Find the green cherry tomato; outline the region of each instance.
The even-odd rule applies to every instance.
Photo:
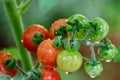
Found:
[[[91,26],[94,28],[93,33],[92,33],[90,38],[93,40],[97,41],[101,40],[106,37],[109,31],[109,27],[106,21],[101,18],[98,18],[98,17],[92,20],[93,25],[94,23],[95,25]]]
[[[116,55],[118,51],[116,47],[114,46],[116,45],[111,44],[106,47],[101,47],[98,49],[98,53],[102,59],[103,59],[107,62],[110,62]]]
[[[85,62],[84,67],[84,68],[86,72],[91,78],[95,78],[95,77],[100,75],[103,70],[103,67],[101,63],[99,62],[87,62],[89,61]]]
[[[73,29],[75,27],[77,30],[75,36],[77,38],[84,38],[87,32],[87,31],[82,28],[83,27],[87,27],[88,25],[89,20],[84,16],[80,14],[76,14],[68,18],[67,22],[67,26],[66,29],[69,30]],[[68,33],[70,34],[71,36],[73,32],[74,31],[72,31]],[[70,24],[69,25],[69,23],[70,23]]]
[[[57,64],[58,68],[59,68],[64,71],[67,72],[73,72],[79,69],[82,63],[82,58],[81,54],[77,51],[64,50],[60,52],[57,57]]]

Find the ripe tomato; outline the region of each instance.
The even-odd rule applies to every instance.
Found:
[[[4,60],[8,58],[12,57],[10,53],[8,52],[0,52],[0,75],[3,74],[4,74],[8,75],[12,77],[16,75],[17,71],[16,67],[15,69],[8,69],[5,67]]]
[[[84,67],[84,68],[86,72],[91,78],[95,78],[95,77],[100,75],[103,70],[103,67],[101,63],[99,62],[87,62],[89,61],[85,62]]]
[[[118,51],[116,47],[112,44],[111,44],[106,47],[101,47],[98,49],[98,53],[102,59],[103,59],[107,62],[110,62],[116,55]]]
[[[48,32],[46,28],[41,25],[34,24],[30,26],[24,31],[22,38],[22,40],[24,47],[28,49],[29,51],[36,52],[37,50],[38,45],[35,45],[33,41],[32,40],[36,33],[42,34],[44,39],[43,40],[48,38]]]
[[[81,54],[77,51],[64,50],[60,52],[57,57],[57,66],[62,70],[66,72],[73,72],[79,69],[82,63],[82,58]]]
[[[61,80],[60,76],[58,72],[52,68],[45,68],[41,69],[42,76],[41,80]]]
[[[109,27],[106,21],[101,18],[96,18],[92,20],[92,23],[96,25],[92,27],[94,28],[93,32],[94,33],[92,33],[90,38],[93,40],[97,41],[101,40],[106,37],[109,31]]]
[[[89,20],[84,16],[79,14],[76,14],[68,18],[67,23],[71,23],[69,24],[67,24],[67,30],[71,30],[72,29],[73,30],[73,28],[77,28],[75,29],[77,30],[75,36],[77,38],[84,38],[87,33],[87,30],[81,28],[79,27],[84,27],[84,28],[88,26],[88,24]],[[72,35],[73,31],[71,32],[68,33],[71,35]]]
[[[53,39],[54,37],[54,33],[55,29],[59,29],[61,25],[66,25],[66,23],[67,19],[60,19],[56,21],[55,21],[51,26],[49,33],[50,38]]]
[[[56,49],[53,45],[53,44],[52,40],[48,39],[46,40],[45,40],[42,42],[41,43],[38,47],[37,51],[37,55],[39,62],[40,62],[46,65],[47,66],[56,66],[56,58],[59,52],[60,51]]]

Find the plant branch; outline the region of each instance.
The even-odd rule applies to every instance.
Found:
[[[94,50],[94,44],[92,42],[90,46],[91,52],[91,57],[93,61],[96,61],[96,56]]]
[[[23,14],[28,8],[33,1],[34,0],[28,0],[24,3],[23,4],[23,5],[18,8],[20,9],[19,12],[21,14]]]
[[[6,10],[8,15],[8,17],[10,21],[11,27],[13,31],[15,40],[16,42],[16,46],[18,47],[19,53],[19,54],[21,58],[22,65],[24,70],[27,71],[31,70],[33,65],[32,62],[31,56],[23,46],[21,41],[21,37],[23,32],[23,25],[21,17],[18,12],[17,9],[17,5],[15,1],[16,0],[3,0],[3,1],[5,5]]]

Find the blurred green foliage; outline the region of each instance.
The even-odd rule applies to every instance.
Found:
[[[25,28],[32,24],[39,24],[43,25],[48,29],[49,29],[52,23],[56,20],[60,18],[67,18],[74,14],[78,14],[78,13],[83,15],[87,17],[91,20],[92,19],[96,17],[101,17],[107,21],[110,27],[110,32],[111,34],[119,31],[120,29],[120,0],[34,0],[34,1],[28,9],[22,16],[23,19],[24,27]],[[5,47],[11,47],[15,46],[15,43],[9,21],[6,13],[5,10],[2,0],[0,0],[0,49],[2,49]],[[95,79],[88,78],[90,77],[84,72],[83,67],[80,70],[67,76],[66,75],[66,74],[58,69],[57,70],[61,73],[62,79],[63,80],[99,80],[120,80],[118,79],[114,79],[109,76],[103,74]],[[103,71],[107,73],[107,70],[111,68],[108,66],[109,67],[104,67],[107,68]],[[17,0],[18,4],[20,4],[20,1],[22,0]]]
[[[108,23],[110,27],[110,32],[118,31],[120,28],[120,15],[119,17],[120,11],[120,0],[49,0],[51,1],[45,0],[34,0],[34,1],[27,11],[22,15],[25,28],[32,24],[39,24],[43,25],[47,28],[49,29],[52,23],[56,20],[60,18],[67,18],[72,15],[78,13],[84,15],[90,19],[90,20],[96,17],[101,17],[105,19]],[[12,46],[16,45],[15,44],[13,37],[11,27],[10,29],[9,21],[6,14],[4,6],[2,0],[0,0],[0,33],[0,48],[2,48],[2,46],[7,46],[7,47]],[[21,0],[17,0],[18,2],[19,5]]]

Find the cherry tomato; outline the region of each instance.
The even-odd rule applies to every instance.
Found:
[[[62,70],[66,72],[73,72],[79,69],[82,63],[82,58],[81,54],[77,51],[65,50],[64,50],[60,52],[57,57],[57,66]]]
[[[107,62],[111,61],[116,55],[118,51],[116,47],[114,46],[116,45],[111,44],[105,47],[101,47],[98,49],[98,53],[100,56],[102,58]]]
[[[84,68],[86,72],[91,78],[95,78],[95,77],[100,75],[103,70],[103,67],[101,63],[99,62],[87,62],[89,61],[85,62],[84,67]]]
[[[39,62],[40,62],[47,66],[56,66],[56,58],[59,52],[59,50],[54,47],[52,40],[48,39],[46,40],[45,40],[42,42],[41,43],[38,47],[37,51],[37,55]]]
[[[76,38],[84,38],[87,33],[87,30],[84,29],[82,29],[86,27],[87,28],[88,27],[88,22],[90,21],[86,17],[80,14],[76,14],[68,18],[67,23],[70,23],[70,24],[67,24],[67,30],[70,30],[74,28],[76,28],[76,34],[75,35]],[[73,31],[72,32],[69,32],[70,35],[72,35]],[[82,28],[82,27],[84,27]]]
[[[60,76],[58,72],[52,68],[45,68],[41,69],[42,76],[41,80],[61,80]]]
[[[60,26],[64,25],[62,26],[66,25],[66,23],[67,19],[60,19],[56,21],[55,21],[52,25],[50,29],[49,34],[50,38],[53,39],[54,37],[54,33],[55,29],[59,29],[60,27]]]
[[[96,18],[92,20],[92,23],[96,25],[93,25],[94,31],[93,29],[93,33],[92,33],[90,38],[93,40],[97,41],[101,40],[106,37],[109,31],[109,27],[106,21],[101,18]]]
[[[48,32],[46,28],[41,25],[33,24],[34,25],[30,25],[24,32],[22,38],[22,40],[24,47],[28,49],[29,51],[36,52],[37,50],[38,45],[35,45],[33,41],[34,40],[32,40],[36,33],[38,33],[44,36],[43,37],[44,39],[42,40],[49,38],[48,37]]]
[[[8,52],[0,52],[0,75],[3,74],[4,74],[8,75],[12,77],[16,75],[17,71],[17,69],[16,68],[12,69],[8,69],[5,67],[4,60],[6,60],[8,58],[12,57],[10,53]]]

